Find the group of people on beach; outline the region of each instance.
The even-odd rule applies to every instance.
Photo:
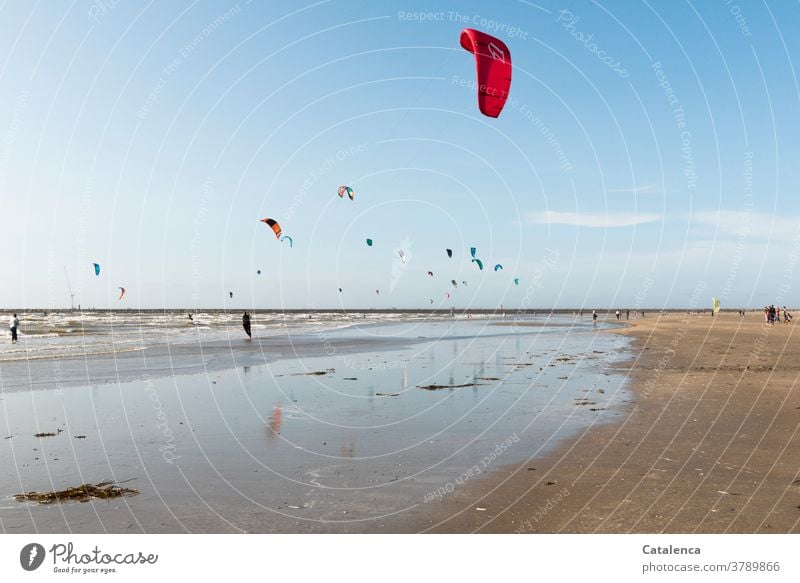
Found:
[[[781,323],[781,306],[770,305],[764,307],[765,322],[769,324]],[[783,323],[790,324],[793,316],[787,310],[786,306],[782,306],[783,316]]]
[[[11,335],[11,340],[12,344],[18,342],[19,319],[16,313],[9,319],[9,327]],[[245,333],[251,338],[251,317],[247,311],[245,311],[242,318],[242,322]],[[193,318],[190,312],[188,315],[189,319],[193,322]]]

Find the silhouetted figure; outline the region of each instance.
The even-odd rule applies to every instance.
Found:
[[[250,316],[248,312],[244,312],[242,319],[243,325],[243,327],[247,335],[251,338],[251,320]]]

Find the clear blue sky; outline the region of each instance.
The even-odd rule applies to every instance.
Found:
[[[0,307],[57,307],[69,304],[64,265],[83,307],[365,307],[492,306],[708,306],[714,294],[728,307],[794,302],[800,291],[800,199],[797,195],[800,106],[797,72],[800,43],[793,29],[800,17],[797,3],[679,2],[377,2],[333,0],[318,2],[7,2],[0,4],[0,253],[3,274]],[[468,26],[494,33],[510,46],[514,67],[511,97],[498,120],[481,116],[476,103],[474,58],[459,46],[459,31]],[[295,245],[279,242],[258,218],[277,218]],[[335,195],[339,184],[352,185],[358,195],[354,203]],[[483,273],[468,260],[472,245],[487,266]],[[460,283],[449,302],[444,299],[452,278]],[[128,298],[119,303],[117,286],[128,288]],[[405,265],[393,253],[401,247],[407,252]],[[99,279],[91,271],[95,260],[103,266]]]

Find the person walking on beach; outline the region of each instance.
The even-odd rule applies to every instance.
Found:
[[[12,344],[18,341],[17,333],[19,325],[19,321],[16,313],[12,317],[9,322],[9,326],[11,334],[11,340]]]
[[[245,331],[249,338],[252,338],[251,333],[251,319],[249,313],[245,311],[242,318],[243,327]]]
[[[597,321],[597,315],[596,310],[594,310],[592,311],[592,315],[593,325],[595,325],[596,327]]]
[[[616,314],[615,312],[616,318],[618,320],[620,320],[620,310],[616,310]]]
[[[629,320],[630,316],[630,310],[628,310],[630,309],[626,310],[626,320]]]

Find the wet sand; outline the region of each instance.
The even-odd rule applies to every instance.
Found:
[[[499,327],[477,320],[397,323],[270,339],[218,341],[164,348],[160,344],[134,354],[28,361],[21,384],[0,390],[0,532],[413,532],[444,504],[452,492],[534,452],[547,453],[588,426],[615,423],[631,399],[620,374],[605,374],[604,367],[626,355],[630,340],[603,332],[586,321],[570,320],[570,327]],[[46,506],[17,502],[12,496],[21,492],[57,490],[114,479],[141,492],[134,497]],[[19,363],[2,363],[0,382],[11,378]]]
[[[731,314],[690,316],[675,314],[632,321],[630,327],[616,331],[634,339],[634,357],[627,370],[636,402],[621,419],[610,425],[590,427],[557,450],[523,463],[510,464],[490,477],[474,481],[454,493],[436,515],[420,525],[420,530],[439,532],[620,533],[800,533],[800,334],[794,325],[765,325],[762,314],[750,313],[744,318]]]

